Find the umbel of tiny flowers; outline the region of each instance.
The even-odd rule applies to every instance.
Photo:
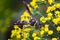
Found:
[[[44,39],[44,40],[50,40],[51,39],[51,40],[58,40],[60,38],[59,34],[60,35],[60,11],[58,10],[60,8],[60,4],[59,3],[54,4],[54,0],[51,0],[49,1],[49,0],[48,0],[48,5],[47,5],[46,13],[45,13],[46,15],[44,15],[42,13],[39,13],[43,15],[40,17],[40,20],[43,24],[42,25],[41,28],[35,29],[36,26],[38,27],[39,26],[39,22],[38,19],[35,18],[35,17],[32,16],[32,13],[30,11],[29,8],[28,8],[27,3],[24,1],[24,4],[25,4],[28,13],[32,18],[30,20],[27,19],[27,24],[26,22],[25,19],[21,21],[22,23],[18,22],[19,25],[22,25],[23,24],[23,26],[22,26],[23,28],[21,29],[21,28],[20,29],[18,25],[14,25],[14,30],[11,31],[12,34],[11,37],[16,37],[18,40],[21,39],[21,40],[43,40]],[[40,3],[45,2],[43,4],[47,2],[46,0],[41,0],[41,2]],[[35,0],[35,1],[34,0],[31,2],[31,4],[37,1],[37,0]],[[25,15],[23,14],[23,18]],[[34,4],[33,6],[35,6]],[[52,1],[50,2],[50,1]],[[59,8],[57,9],[57,8]],[[26,15],[26,16],[28,16]],[[39,0],[40,1],[40,0]],[[33,2],[34,1],[34,2]],[[36,8],[36,7],[35,7]],[[36,10],[36,9],[35,9]],[[32,12],[33,12],[33,11]],[[38,13],[38,12],[37,13]],[[19,36],[18,36],[19,35]]]

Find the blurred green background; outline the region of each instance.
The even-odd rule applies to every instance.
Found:
[[[11,27],[9,25],[17,21],[17,19],[18,21],[21,14],[22,14],[25,9],[25,8],[22,1],[24,0],[0,0],[0,40],[5,40],[5,36],[6,38],[5,34],[7,30],[10,30],[7,28]]]

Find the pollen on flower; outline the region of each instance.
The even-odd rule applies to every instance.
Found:
[[[47,18],[43,17],[42,18],[41,16],[40,21],[44,23],[47,21]]]

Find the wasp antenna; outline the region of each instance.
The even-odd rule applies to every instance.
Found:
[[[26,9],[30,15],[31,17],[32,15],[28,7],[28,3],[24,1],[23,2],[24,4]]]

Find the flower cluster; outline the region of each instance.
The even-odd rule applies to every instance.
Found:
[[[11,31],[11,39],[8,40],[60,40],[60,3],[57,3],[54,0],[32,0],[32,2],[30,4],[33,8],[30,8],[28,5],[29,8],[33,16],[34,13],[35,17],[34,16],[32,17],[25,11],[21,17],[21,22],[19,22],[18,24],[14,25],[14,29]],[[40,6],[43,4],[47,6],[44,6],[44,7],[46,7],[45,13],[41,13],[41,11],[43,11],[44,9],[40,11],[39,8],[40,8]],[[24,27],[21,29],[21,27]],[[40,25],[40,23],[42,24]],[[42,8],[43,8],[43,5]],[[37,17],[36,17],[37,14]],[[36,19],[35,18],[36,17]],[[40,18],[38,19],[38,18]],[[32,10],[31,9],[32,9]],[[19,24],[19,25],[18,25]],[[40,26],[39,25],[40,25]],[[38,27],[38,28],[37,28]]]

